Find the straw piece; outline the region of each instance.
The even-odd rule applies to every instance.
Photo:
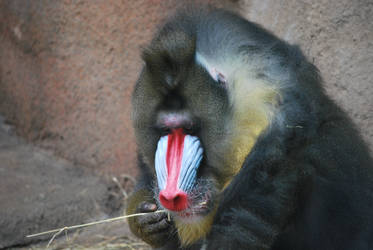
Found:
[[[65,227],[57,229],[55,229],[39,233],[29,235],[25,236],[28,238],[35,237],[47,234],[54,233],[56,234],[52,237],[51,241],[58,235],[64,231],[85,227],[86,227],[99,224],[107,223],[124,219],[138,216],[147,215],[152,214],[150,213],[136,213],[138,214],[133,214],[121,216],[103,220],[93,222],[82,224]],[[158,210],[154,212],[151,212],[154,213],[166,212],[166,210]]]

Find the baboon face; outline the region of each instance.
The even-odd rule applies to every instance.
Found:
[[[193,220],[200,216],[208,214],[214,207],[218,192],[222,187],[227,178],[227,172],[224,168],[225,162],[224,154],[228,138],[231,114],[227,89],[221,80],[216,81],[207,70],[193,59],[188,58],[172,66],[172,59],[164,60],[159,51],[153,52],[155,55],[146,54],[145,61],[150,55],[153,60],[147,61],[133,95],[133,118],[140,151],[151,172],[157,175],[156,196],[161,205],[183,219]],[[153,57],[162,59],[154,61]]]

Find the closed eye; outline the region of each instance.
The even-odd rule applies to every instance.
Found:
[[[219,83],[219,86],[221,86],[225,88],[227,87],[227,81],[225,75],[221,73],[218,69],[208,63],[203,56],[198,53],[196,53],[196,62],[203,67],[214,80],[215,82]]]
[[[217,82],[221,85],[225,87],[227,87],[227,84],[226,79],[224,75],[220,73],[218,73],[217,76]]]

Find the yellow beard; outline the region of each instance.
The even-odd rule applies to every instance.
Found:
[[[182,246],[190,245],[200,239],[205,237],[208,233],[210,231],[217,208],[216,208],[204,217],[199,221],[194,223],[185,223],[176,219],[175,220],[175,224],[178,231],[179,238]]]
[[[226,151],[226,158],[229,165],[227,168],[231,170],[230,177],[226,183],[225,187],[229,184],[231,180],[240,170],[245,159],[249,154],[256,142],[259,136],[269,125],[273,116],[274,108],[277,103],[279,98],[279,94],[276,89],[270,87],[268,83],[263,80],[250,78],[250,76],[242,75],[237,78],[230,92],[233,108],[233,115],[231,131],[232,131],[231,138],[229,145],[230,148]]]

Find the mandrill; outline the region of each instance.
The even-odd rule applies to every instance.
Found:
[[[261,27],[227,11],[212,8],[180,11],[160,29],[142,55],[145,63],[133,93],[133,119],[139,154],[140,179],[127,207],[127,214],[149,212],[149,215],[130,218],[128,222],[133,233],[155,248],[167,249],[278,250],[352,250],[373,249],[373,162],[368,150],[349,118],[325,95],[317,69],[304,56],[298,48],[279,39]],[[167,212],[150,213],[158,210],[166,210]]]

